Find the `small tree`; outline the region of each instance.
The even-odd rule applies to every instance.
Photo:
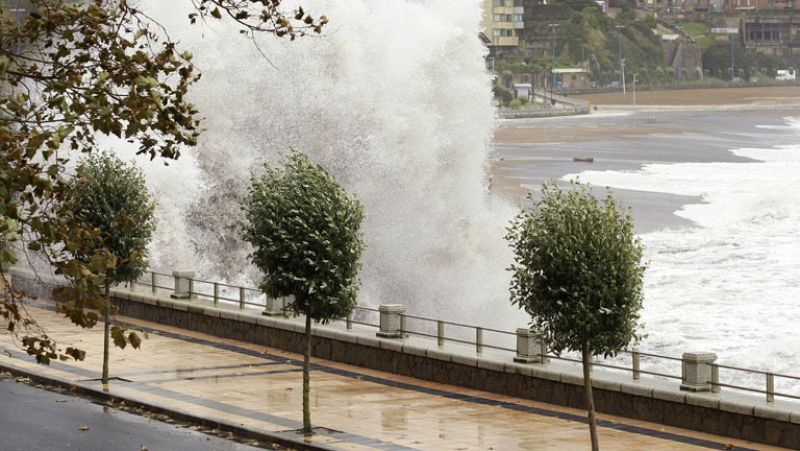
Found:
[[[642,263],[642,245],[634,235],[631,215],[620,210],[609,192],[602,206],[592,194],[588,186],[573,182],[571,192],[562,192],[555,183],[543,186],[541,199],[536,201],[533,208],[524,211],[513,220],[506,236],[515,253],[514,262],[509,269],[513,274],[510,290],[512,303],[524,309],[532,318],[532,326],[540,330],[554,352],[576,351],[581,353],[592,449],[599,450],[590,374],[591,358],[598,355],[613,356],[631,343],[638,341],[637,324],[642,303],[642,278],[645,267]]]
[[[305,314],[305,328],[306,344],[304,351],[303,380],[303,431],[307,434],[311,433],[309,398],[310,383],[309,368],[311,345],[311,320],[324,323],[330,320],[347,316],[355,306],[358,287],[357,273],[360,267],[359,260],[364,246],[359,229],[364,216],[360,202],[345,191],[330,174],[302,153],[292,153],[281,170],[266,165],[262,177],[252,176],[248,195],[243,204],[246,221],[242,237],[253,245],[252,261],[266,276],[259,287],[270,297],[292,297],[288,308],[296,315]]]
[[[110,300],[110,287],[115,284],[135,281],[147,270],[148,260],[147,248],[154,230],[154,204],[150,198],[142,172],[132,164],[128,165],[109,153],[101,153],[84,160],[78,167],[76,177],[72,180],[70,204],[75,219],[87,230],[92,230],[91,234],[81,241],[75,257],[91,268],[97,268],[96,262],[103,262],[98,275],[103,284],[103,300],[97,305],[104,318],[104,337],[102,383],[108,383],[109,361],[109,337],[113,338],[115,345],[124,348],[129,342],[135,349],[140,346],[140,338],[133,332],[128,333],[120,326],[110,327],[110,317],[114,310]]]

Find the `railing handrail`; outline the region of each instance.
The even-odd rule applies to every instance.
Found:
[[[468,345],[474,345],[478,354],[485,348],[516,353],[516,349],[485,343],[481,337],[484,331],[507,335],[518,336],[515,332],[409,314],[401,312],[402,324],[402,336],[412,335],[437,339],[441,347],[446,341]],[[728,365],[712,363],[712,380],[707,382],[715,392],[724,387],[767,395],[768,402],[772,402],[775,395],[800,401],[800,396],[774,391],[774,377],[800,381],[800,376],[796,376]],[[245,291],[263,293],[260,289],[219,282],[215,282],[189,277],[189,294],[214,299],[215,304],[220,300],[231,302],[238,302],[242,309],[245,305],[263,307],[265,304],[250,302],[246,299]],[[655,371],[639,369],[639,357],[645,357],[684,362],[684,358],[644,352],[634,349],[624,349],[619,354],[630,354],[633,363],[630,367],[593,360],[592,365],[599,367],[632,372],[634,379],[638,379],[639,373],[658,377],[681,380],[683,377]],[[766,376],[767,382],[767,390],[719,382],[718,369],[722,369]],[[407,330],[406,318],[437,324],[437,333]],[[444,332],[444,326],[453,326],[476,331],[475,340],[447,336]],[[154,289],[171,289],[171,287],[156,284],[156,276],[173,278],[173,275],[149,270],[149,280],[145,282],[138,281],[134,284],[149,286]],[[539,357],[577,363],[582,363],[580,359],[571,358],[545,352],[537,354]],[[346,322],[349,330],[352,324],[380,328],[380,325],[347,317],[341,320]],[[218,290],[219,286],[239,291],[239,298],[235,299],[221,296]],[[199,292],[194,289],[194,283],[209,284],[215,288],[213,294]],[[355,310],[380,313],[379,309],[363,306],[356,306]]]
[[[777,377],[796,380],[800,380],[800,376],[795,376],[778,373],[767,371],[751,369],[733,366],[727,365],[717,364],[717,367],[724,369],[752,373],[764,375],[771,375]]]

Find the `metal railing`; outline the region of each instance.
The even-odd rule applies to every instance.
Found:
[[[485,349],[517,353],[517,346],[508,346],[508,340],[516,340],[518,333],[502,330],[403,313],[399,316],[401,337],[414,336],[435,339],[438,347],[444,348],[448,342],[473,347],[477,356],[483,355]],[[765,395],[766,402],[773,403],[777,397],[800,401],[800,395],[775,391],[775,378],[800,382],[800,377],[765,371],[711,363],[711,380],[704,382],[709,384],[713,393],[719,393],[722,387],[730,389]],[[190,298],[210,299],[215,306],[224,303],[235,305],[241,310],[250,307],[267,308],[266,295],[259,289],[197,279],[188,278]],[[665,360],[671,362],[681,362],[681,369],[685,362],[683,358],[655,354],[634,349],[621,351],[616,358],[600,360],[593,359],[592,366],[630,373],[633,380],[639,380],[642,374],[664,379],[683,381],[683,376],[642,368],[642,361]],[[380,322],[373,319],[381,313],[379,309],[357,305],[349,316],[339,321],[344,323],[347,330],[352,330],[354,325],[380,329]],[[130,285],[130,290],[135,285],[148,287],[153,294],[160,290],[175,290],[175,277],[166,273],[148,272],[144,277]],[[720,381],[720,370],[740,372],[751,376],[764,378],[764,389]],[[550,359],[576,363],[583,363],[579,358],[545,352],[537,354],[545,362]],[[165,277],[174,282],[172,286],[162,284]],[[289,317],[289,307],[283,306],[283,311]]]

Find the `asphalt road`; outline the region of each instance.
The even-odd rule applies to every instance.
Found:
[[[241,444],[163,422],[96,404],[88,400],[61,393],[53,392],[8,380],[0,380],[0,448],[4,451],[41,451],[59,450],[104,451],[121,450],[140,451],[144,449],[151,451],[192,451],[203,450],[240,451],[262,449]]]

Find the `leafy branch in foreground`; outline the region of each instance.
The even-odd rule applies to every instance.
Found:
[[[188,52],[181,51],[162,26],[126,0],[88,0],[77,2],[58,0],[28,0],[29,14],[19,18],[18,12],[0,8],[0,200],[0,233],[6,232],[12,220],[20,232],[3,249],[3,261],[13,265],[21,253],[40,256],[53,265],[56,274],[66,277],[72,285],[61,293],[68,302],[64,312],[78,326],[91,327],[97,322],[96,314],[81,307],[102,300],[105,269],[111,265],[108,259],[97,256],[86,262],[74,256],[97,236],[94,230],[82,227],[66,205],[69,188],[68,163],[77,155],[96,152],[100,135],[110,135],[139,144],[138,153],[169,160],[178,158],[182,148],[196,145],[201,129],[201,115],[187,98],[191,87],[200,77]],[[196,8],[191,21],[229,18],[242,26],[250,37],[259,32],[293,39],[309,30],[319,33],[328,19],[314,19],[302,10],[284,12],[281,0],[186,0]],[[8,331],[42,364],[54,358],[82,358],[80,350],[59,348],[26,311],[22,299],[26,294],[7,289],[0,299],[0,315]],[[5,251],[15,245],[19,252]]]

